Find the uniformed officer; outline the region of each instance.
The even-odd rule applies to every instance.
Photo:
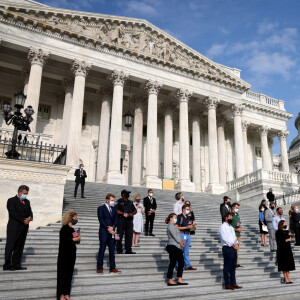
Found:
[[[122,245],[122,241],[124,233],[125,233],[125,254],[136,254],[132,250],[133,224],[133,217],[137,212],[137,211],[132,201],[128,200],[130,193],[130,191],[122,190],[121,193],[122,198],[120,198],[117,202],[118,225],[117,232],[119,234],[119,238],[120,238],[117,242],[117,251],[118,255],[123,253]]]

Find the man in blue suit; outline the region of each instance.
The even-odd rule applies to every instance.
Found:
[[[100,223],[99,234],[100,247],[99,249],[97,263],[97,273],[103,274],[103,259],[106,247],[107,244],[109,248],[109,253],[110,273],[122,273],[116,269],[115,260],[115,229],[118,224],[118,219],[117,210],[114,206],[115,202],[115,196],[111,194],[106,194],[106,201],[104,205],[98,207],[98,219]]]

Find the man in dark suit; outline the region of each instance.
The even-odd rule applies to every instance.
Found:
[[[3,270],[26,270],[27,268],[21,266],[21,261],[25,243],[30,222],[33,218],[33,214],[31,209],[30,202],[27,197],[29,191],[29,187],[25,185],[21,185],[18,190],[18,194],[14,197],[8,199],[7,204],[7,208],[9,216],[7,227],[7,237],[5,251],[5,263],[3,266]]]
[[[268,199],[270,203],[274,203],[275,199],[275,195],[273,193],[272,188],[270,188],[268,193],[266,194],[267,198]]]
[[[227,212],[231,212],[231,208],[230,203],[231,199],[227,196],[224,196],[223,198],[223,202],[220,206],[220,212],[222,220],[222,223],[226,222],[225,221],[225,216]]]
[[[295,246],[300,246],[300,213],[298,211],[298,206],[296,206],[295,205],[294,210],[292,213],[292,224],[295,234]]]
[[[78,169],[75,170],[74,176],[76,176],[75,181],[75,187],[74,194],[74,198],[76,198],[77,194],[77,192],[79,184],[81,185],[81,198],[85,198],[84,195],[85,178],[87,177],[86,170],[85,172],[83,164],[80,164]]]
[[[149,189],[148,192],[148,196],[143,199],[143,203],[145,210],[146,217],[145,230],[145,234],[147,237],[149,233],[150,236],[156,236],[152,233],[153,231],[153,225],[155,217],[155,212],[157,208],[156,200],[157,199],[153,198],[153,193],[152,189]],[[150,224],[150,231],[149,228],[149,222]]]
[[[111,194],[106,194],[106,203],[103,205],[98,207],[98,219],[100,223],[99,234],[100,247],[99,249],[97,263],[97,273],[103,274],[103,259],[105,250],[107,244],[109,248],[109,253],[110,273],[122,273],[116,269],[115,260],[115,229],[118,224],[118,220],[117,209],[114,207],[115,203],[115,196]]]

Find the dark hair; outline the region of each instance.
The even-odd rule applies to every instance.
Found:
[[[232,216],[234,215],[230,212],[227,212],[225,215],[225,219],[226,217],[229,218],[227,217]]]
[[[29,191],[29,187],[25,185],[21,185],[20,187],[19,185],[18,192],[23,192],[21,191],[26,190],[28,192]]]
[[[277,211],[278,213],[279,209],[281,209],[281,207],[277,207],[276,211]]]
[[[261,199],[261,204],[262,206],[263,202],[267,202],[266,201],[264,198],[262,201]]]
[[[175,194],[175,198],[176,200],[180,200],[181,196],[181,194],[183,193],[179,192]]]
[[[182,208],[182,210],[187,208],[191,206],[189,205],[183,205]]]
[[[154,191],[152,189],[148,189],[148,194],[150,191]]]
[[[278,224],[278,230],[284,231],[282,230],[284,230],[283,225],[285,221],[283,220],[281,220]]]
[[[171,215],[170,213],[166,219],[165,218],[165,223],[168,224],[169,224],[171,218],[173,218],[176,214],[175,213],[171,213]]]
[[[224,204],[226,200],[231,198],[227,197],[229,196],[224,196],[223,199]]]
[[[187,200],[184,202],[184,205],[189,206],[191,206],[191,201]],[[190,204],[187,204],[188,201]]]
[[[116,196],[110,193],[107,194],[105,199],[108,200],[112,197],[112,198],[116,198],[114,197]]]
[[[240,204],[235,202],[235,204],[234,202],[231,206],[231,208],[234,208],[236,206],[240,206]]]

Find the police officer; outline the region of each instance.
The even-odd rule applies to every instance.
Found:
[[[118,225],[117,232],[119,234],[119,238],[120,238],[117,242],[117,251],[118,255],[123,253],[122,246],[122,241],[124,233],[125,231],[125,254],[136,254],[132,250],[133,224],[133,217],[137,212],[137,211],[132,201],[128,200],[130,193],[130,191],[122,190],[121,193],[122,198],[120,198],[117,202]]]

